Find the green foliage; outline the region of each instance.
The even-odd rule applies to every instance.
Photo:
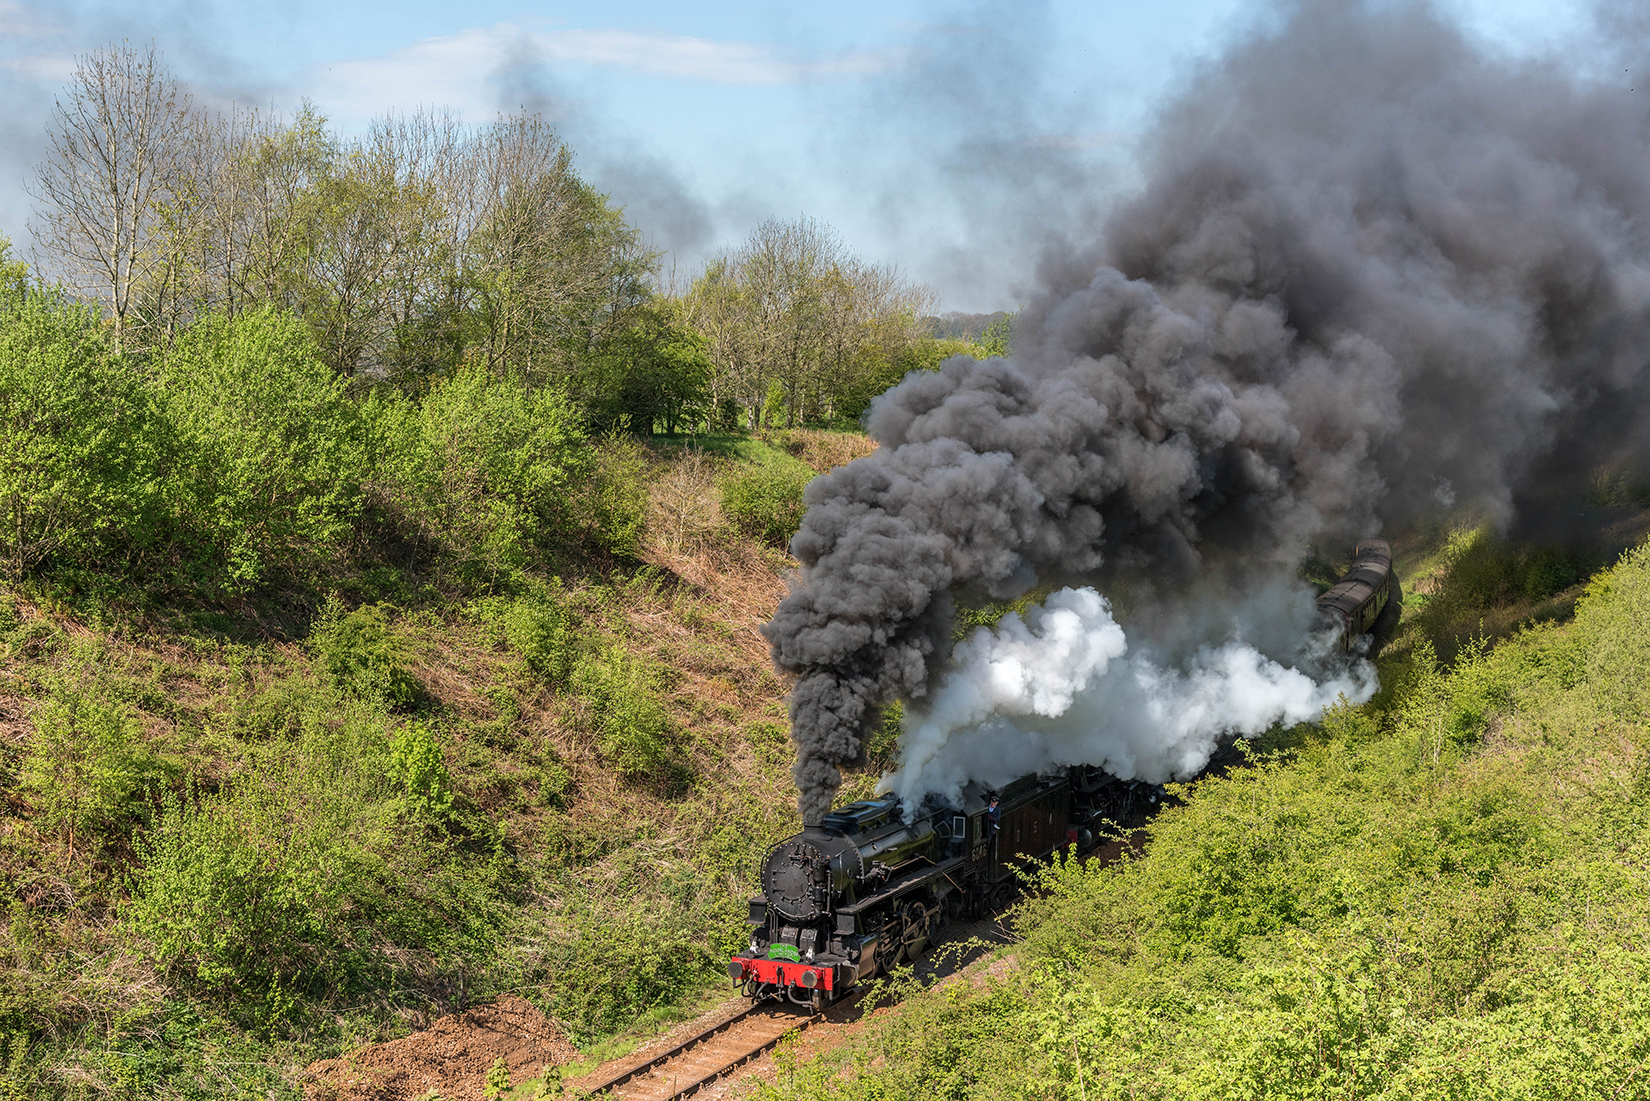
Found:
[[[867,761],[867,771],[878,773],[892,768],[896,761],[896,750],[903,723],[903,703],[897,700],[883,709],[880,719],[865,742],[865,750]]]
[[[512,598],[490,598],[480,603],[482,618],[495,628],[504,642],[519,655],[530,670],[553,686],[564,685],[585,647],[575,614],[569,606],[557,583],[531,587],[525,594]]]
[[[540,538],[567,523],[564,507],[568,490],[582,479],[591,462],[590,450],[578,433],[576,411],[563,393],[549,388],[531,389],[518,375],[498,377],[483,368],[465,367],[433,388],[418,407],[402,399],[381,396],[368,406],[380,489],[428,536],[490,572],[518,570],[531,561]]]
[[[406,814],[413,819],[434,823],[444,822],[452,812],[454,797],[451,778],[446,768],[441,749],[428,725],[415,721],[408,723],[390,736],[388,774],[392,782],[400,789]]]
[[[595,451],[595,463],[590,479],[577,498],[582,522],[594,543],[608,553],[622,559],[632,559],[638,556],[645,527],[647,503],[646,477],[651,459],[643,444],[623,434],[614,433],[603,439]]]
[[[144,815],[147,800],[163,790],[171,770],[145,745],[140,724],[132,710],[66,685],[55,690],[33,716],[34,731],[20,769],[20,788],[35,802],[42,820],[51,828],[62,832],[72,850],[78,839],[110,835]]]
[[[510,1073],[505,1060],[501,1056],[489,1067],[484,1081],[483,1096],[489,1101],[493,1101],[506,1093],[510,1088]]]
[[[274,562],[287,567],[316,560],[339,549],[359,509],[364,444],[356,408],[345,396],[343,384],[322,361],[307,328],[294,317],[267,309],[227,317],[215,313],[197,320],[160,359],[155,385],[176,437],[172,471],[165,485],[186,528],[204,543],[221,574],[221,586],[233,592],[257,582]]]
[[[0,463],[0,563],[14,581],[55,553],[93,560],[114,543],[140,543],[151,537],[155,503],[155,457],[151,408],[127,366],[114,358],[91,310],[68,302],[56,291],[18,291],[5,268],[5,253],[0,249]]]
[[[783,548],[800,526],[804,509],[803,492],[813,472],[799,463],[763,463],[759,465],[735,468],[721,480],[722,507],[725,514],[739,531]]]
[[[573,685],[588,702],[600,752],[604,760],[622,776],[632,781],[663,776],[677,768],[674,726],[658,698],[662,678],[661,671],[620,647],[610,645],[583,659],[573,673]]]
[[[404,650],[390,629],[386,608],[380,605],[364,605],[345,614],[335,597],[327,606],[311,633],[310,644],[328,674],[338,686],[365,699],[382,701],[393,706],[403,707],[412,703],[419,692],[418,682],[406,668]]]
[[[1478,611],[1506,604],[1520,598],[1543,600],[1578,581],[1578,564],[1573,557],[1554,547],[1538,547],[1519,553],[1512,550],[1484,528],[1455,533],[1449,541],[1445,571],[1439,587],[1447,603],[1464,612]]]
[[[584,403],[597,426],[605,430],[621,428],[647,436],[660,429],[669,434],[701,424],[707,415],[711,372],[704,338],[677,318],[668,304],[658,303],[635,312],[630,324],[602,345],[580,375]]]
[[[1018,313],[994,318],[987,327],[979,342],[982,351],[988,356],[1007,356],[1009,352],[1014,320]]]
[[[447,780],[427,733],[407,726],[393,743],[379,714],[361,705],[305,713],[299,735],[270,745],[241,780],[214,794],[195,791],[170,801],[154,829],[137,842],[142,861],[123,920],[124,928],[166,971],[227,997],[231,1005],[283,1019],[307,1002],[384,981],[410,968],[439,971],[489,957],[504,927],[498,857],[459,856],[440,835],[406,831],[403,821],[410,808],[440,809]]]

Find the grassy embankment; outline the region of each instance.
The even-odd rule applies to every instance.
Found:
[[[1015,918],[1022,938],[996,967],[912,997],[858,1043],[818,1060],[784,1061],[780,1085],[752,1087],[763,1098],[1456,1098],[1650,1097],[1650,687],[1650,545],[1642,545],[1584,585],[1562,585],[1578,560],[1548,551],[1513,551],[1480,531],[1441,528],[1398,543],[1412,588],[1403,624],[1381,658],[1384,691],[1367,705],[1335,710],[1320,728],[1276,729],[1256,744],[1250,766],[1179,790],[1183,802],[1155,820],[1145,854],[1106,868],[1074,861],[1050,868]]]
[[[635,447],[621,466],[648,494],[639,562],[591,556],[518,572],[492,586],[400,564],[372,547],[325,581],[335,596],[299,587],[217,604],[148,602],[137,612],[56,601],[47,589],[6,594],[0,602],[0,907],[0,1098],[296,1096],[306,1063],[418,1027],[436,1014],[510,990],[541,1004],[584,1045],[670,1015],[724,978],[724,942],[739,934],[756,853],[795,824],[782,691],[756,627],[770,615],[791,560],[779,549],[798,515],[801,482],[867,448],[863,437],[795,432],[764,441],[727,437]]]

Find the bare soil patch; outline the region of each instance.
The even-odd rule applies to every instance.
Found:
[[[338,1058],[320,1061],[307,1068],[306,1101],[413,1101],[434,1092],[447,1101],[482,1101],[487,1071],[499,1059],[506,1061],[512,1086],[541,1075],[546,1066],[563,1065],[579,1057],[577,1050],[537,1008],[518,996],[505,996],[496,1002],[437,1019],[428,1029],[394,1041],[372,1045]]]

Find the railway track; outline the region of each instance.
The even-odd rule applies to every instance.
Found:
[[[825,1019],[824,1012],[805,1016],[770,1002],[757,1003],[697,1033],[670,1048],[657,1052],[644,1062],[624,1068],[595,1083],[582,1086],[589,1096],[602,1096],[630,1101],[668,1101],[689,1097],[725,1077],[773,1048],[782,1040]],[[832,1009],[848,1005],[855,999],[845,999]]]
[[[688,1097],[719,1082],[772,1049],[785,1038],[823,1022],[844,1020],[846,1010],[860,1002],[868,991],[861,990],[828,1007],[827,1011],[806,1016],[783,1004],[769,1001],[755,1003],[642,1060],[613,1070],[599,1080],[570,1080],[568,1084],[584,1091],[580,1096],[622,1098],[628,1101],[669,1101]],[[918,977],[924,981],[957,971],[992,944],[1006,943],[995,913],[960,928],[953,927],[950,936],[935,946],[964,942],[977,947],[965,955],[946,957],[942,954],[925,952],[916,965]],[[1089,851],[1109,863],[1130,844],[1113,840]]]

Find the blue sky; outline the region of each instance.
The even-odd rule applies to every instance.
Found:
[[[1087,234],[1108,203],[1140,185],[1133,154],[1164,99],[1229,43],[1277,18],[1275,6],[1244,0],[1189,0],[947,4],[898,0],[812,4],[605,2],[230,3],[220,0],[143,4],[0,2],[0,204],[0,229],[27,248],[28,181],[42,153],[51,103],[81,51],[123,38],[155,42],[202,97],[287,110],[307,96],[346,133],[382,111],[447,105],[474,122],[526,105],[554,119],[588,175],[623,204],[686,279],[714,250],[738,243],[763,217],[809,214],[833,225],[862,257],[899,263],[940,292],[946,309],[1013,309],[1026,295],[1038,250],[1051,234]],[[1439,0],[1494,50],[1529,54],[1577,48],[1584,8],[1567,0]]]

